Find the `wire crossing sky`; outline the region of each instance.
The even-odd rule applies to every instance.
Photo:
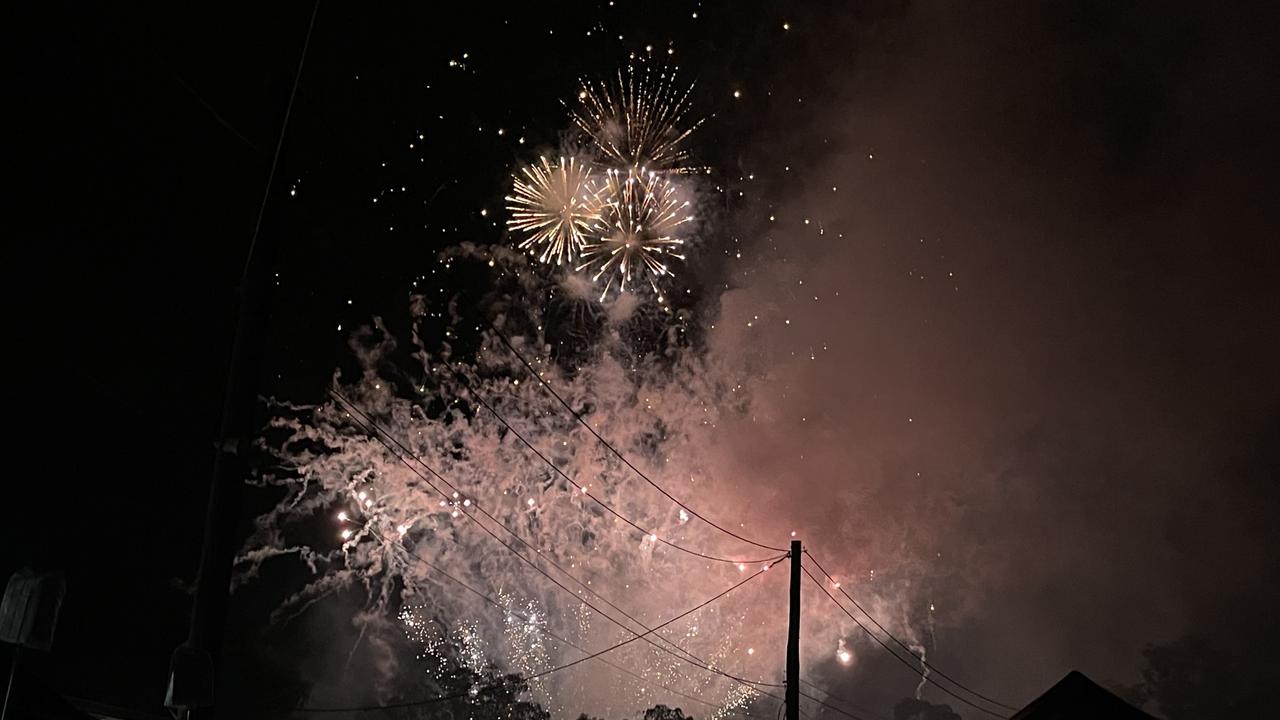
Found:
[[[575,597],[579,594],[562,584],[479,521],[471,513],[472,509],[480,513],[586,591],[643,628],[646,632],[637,634],[625,624],[615,619],[586,600],[580,600],[583,604],[621,629],[631,634],[633,640],[641,639],[659,649],[697,667],[725,677],[754,689],[762,687],[780,687],[780,684],[748,680],[715,668],[706,661],[678,646],[672,645],[676,652],[656,643],[648,637],[656,630],[641,623],[555,562],[547,558],[547,553],[526,541],[517,533],[499,521],[480,505],[466,502],[463,506],[462,515],[476,522],[481,529],[519,559],[555,585],[560,590]],[[446,500],[457,499],[458,491],[456,487],[416,455],[409,455],[413,460],[450,489],[452,493],[437,487],[425,476],[417,471],[402,452],[409,453],[408,449],[347,400],[335,394],[347,408],[357,416],[356,422],[415,474]],[[763,562],[756,574],[763,573],[784,556],[779,556]],[[691,610],[664,624],[669,624],[690,614]],[[547,673],[541,673],[528,679],[535,679]],[[344,531],[344,540],[352,537]],[[712,599],[720,599],[726,592]],[[705,603],[694,608],[699,610]],[[576,662],[563,667],[572,667]],[[759,691],[771,697],[766,691]]]
[[[686,506],[633,465],[622,453],[617,450],[556,392],[541,374],[537,372],[523,355],[514,347],[506,336],[496,327],[491,326],[498,337],[509,351],[519,359],[522,365],[557,401],[563,407],[604,446],[639,476],[673,502],[694,516],[723,533],[754,546],[775,551],[784,551],[786,549],[761,543],[744,537],[706,518],[692,509]]]

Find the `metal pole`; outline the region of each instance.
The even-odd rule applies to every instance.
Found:
[[[791,561],[789,618],[786,669],[785,703],[787,720],[799,720],[799,653],[801,565],[801,541],[794,539],[791,543],[790,554]]]

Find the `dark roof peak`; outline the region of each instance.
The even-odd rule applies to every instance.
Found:
[[[1079,719],[1108,720],[1153,720],[1152,716],[1134,707],[1096,683],[1081,672],[1072,670],[1042,695],[1015,714],[1010,720],[1075,720]]]

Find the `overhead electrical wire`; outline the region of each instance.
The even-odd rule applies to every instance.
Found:
[[[609,615],[583,600],[585,604],[630,634],[631,638],[616,646],[600,652],[600,654],[642,638],[661,650],[695,666],[751,687],[777,700],[777,696],[759,689],[761,687],[783,687],[783,684],[771,684],[748,680],[718,670],[654,631],[680,618],[675,618],[655,628],[649,628],[635,618],[566,571],[540,549],[529,543],[475,503],[475,508],[584,589],[647,631],[639,635]],[[570,477],[528,440],[467,382],[466,378],[455,372],[464,382],[472,397],[484,407],[507,429],[556,473],[585,495],[628,525],[646,535],[685,553],[709,560],[739,564],[750,563],[766,563],[765,567],[747,579],[753,578],[767,570],[770,565],[787,556],[753,560],[736,560],[709,555],[665,540],[621,514]],[[609,450],[635,472],[681,508],[719,530],[747,543],[768,549],[783,550],[747,539],[711,521],[684,504],[650,479],[596,431],[543,379],[526,359],[510,343],[502,333],[492,327],[503,343],[557,400]],[[883,626],[838,584],[809,551],[804,552],[821,573],[834,583],[844,596],[880,630],[928,670],[932,671],[963,690],[991,704],[1011,710],[1016,708],[991,698],[970,688],[929,664]],[[934,680],[897,654],[873,632],[841,605],[831,593],[802,564],[802,569],[833,603],[883,648],[924,680],[956,699],[978,710],[998,718],[1005,717],[971,701]],[[430,486],[448,500],[448,494],[438,489],[425,477],[412,468],[406,460],[382,439],[383,434],[457,494],[458,489],[409,449],[392,437],[367,415],[354,406],[352,402],[336,392],[330,393],[366,420],[360,425]],[[464,511],[465,515],[475,521],[482,529],[519,558],[557,585],[561,590],[581,600],[575,593],[553,578],[513,547],[499,538],[482,523]],[[856,720],[866,720],[857,715],[807,694],[801,694],[808,699]],[[651,634],[669,644],[687,657],[682,656],[648,639]],[[569,667],[597,656],[591,655],[547,672]],[[527,679],[534,679],[542,675],[534,675]],[[442,697],[429,703],[447,699]]]
[[[414,554],[414,560],[438,573],[491,605],[527,622],[533,622],[530,617],[504,606],[501,602],[460,580],[442,568]],[[710,707],[720,709],[720,705],[682,692],[661,683],[648,679],[636,672],[602,657],[597,658],[603,664],[636,679],[645,685],[658,687],[684,699]],[[543,629],[547,635],[567,646],[584,653],[590,652],[579,645],[547,629]],[[753,718],[761,717],[744,711],[737,714],[744,717]],[[735,585],[730,591],[738,587]]]
[[[342,399],[351,411],[361,416],[365,422],[356,422],[429,486],[447,500],[452,499],[448,494],[436,487],[383,439],[383,435],[456,493],[460,493],[459,489],[383,429],[374,421],[338,393],[331,391],[334,396]],[[645,624],[600,594],[546,555],[544,551],[530,543],[489,513],[476,502],[471,505],[518,541],[527,547],[585,590],[642,628],[649,629]],[[635,634],[631,629],[578,596],[527,558],[463,509],[462,514],[475,521],[479,527],[536,571],[548,578],[562,590],[628,632]],[[761,687],[783,687],[783,685],[766,683],[737,677],[711,667],[705,661],[658,634],[659,638],[687,657],[682,656],[645,637],[646,641],[663,651],[698,667],[724,676],[746,685]],[[765,569],[786,556],[785,554],[765,563]]]
[[[551,386],[495,324],[488,324],[502,343],[520,362],[531,375],[584,427],[605,447],[638,475],[674,503],[713,527],[741,541],[761,547],[777,550],[782,549],[759,543],[729,530],[710,520],[686,505],[651,479],[631,462],[593,427]],[[1018,708],[990,697],[967,686],[929,663],[885,628],[851,596],[837,584],[842,594],[882,632],[926,668],[973,696],[991,704],[1015,712]],[[577,487],[573,481],[531,444],[482,399],[477,397],[495,417],[560,475]],[[1000,716],[952,692],[923,673],[919,673],[924,679],[969,705],[989,714]],[[893,650],[881,642],[879,638],[850,614],[851,618],[889,652],[901,660]],[[822,573],[834,581],[807,549],[803,552],[807,554]],[[915,667],[908,664],[914,672],[918,672]],[[837,603],[843,612],[850,613]],[[827,589],[818,583],[825,593]]]
[[[303,46],[301,52],[280,132],[275,148],[263,197],[256,219],[253,233],[241,275],[241,286],[246,285],[262,223],[276,172],[283,144],[288,127],[293,106],[313,32],[320,2],[316,0],[314,4]]]
[[[862,716],[822,700],[810,694],[800,691],[800,696],[818,704],[823,707],[832,710],[853,720],[870,720],[866,716]]]
[[[917,668],[910,662],[893,651],[891,647],[846,609],[807,568],[802,564],[802,570],[819,589],[843,612],[870,637],[893,657],[928,683],[933,685],[948,695],[973,708],[997,718],[1008,720],[1008,716],[1003,715],[982,706],[960,695],[929,677],[928,672],[923,672]]]
[[[583,418],[532,366],[528,361],[513,345],[505,335],[492,323],[488,325],[501,341],[539,383],[584,427],[605,447],[635,473],[671,501],[692,515],[718,530],[736,539],[759,548],[781,552],[785,552],[786,548],[761,543],[738,534],[709,519],[681,501],[639,469]]]
[[[527,622],[533,622],[531,617],[505,606],[497,600],[459,579],[439,566],[417,555],[411,553],[398,544],[391,547],[407,556],[411,561],[429,568],[491,605]],[[646,679],[642,675],[602,657],[597,657],[600,662],[622,673],[630,676],[650,687],[656,686],[677,696],[710,707],[719,709],[721,705],[717,703],[712,703],[697,697],[683,693],[662,683]],[[587,655],[590,651],[544,627],[543,632],[552,638]],[[761,717],[744,711],[735,714],[749,718]],[[455,535],[450,537],[455,543],[459,542]]]
[[[1017,711],[1019,708],[994,699],[971,688],[947,674],[927,661],[889,631],[838,583],[834,579],[807,549],[802,552],[809,557],[820,572],[830,580],[835,586],[870,622],[922,665],[967,692],[989,703],[1011,711]]]
[[[875,712],[864,707],[860,707],[855,703],[843,697],[833,694],[828,690],[814,683],[808,682],[802,678],[800,682],[802,686],[806,686],[815,691],[825,694],[829,699],[837,701],[841,703],[855,711],[862,713],[872,714]],[[822,701],[801,691],[801,696],[812,700],[821,704]]]
[[[760,688],[767,687],[780,688],[784,685],[745,679],[710,666],[707,662],[659,635],[655,636],[676,648],[677,653],[650,639],[647,633],[639,634],[575,593],[501,538],[467,511],[463,509],[462,514],[475,522],[479,528],[492,537],[520,560],[545,577],[562,590],[628,633],[639,636],[658,649],[696,667],[732,680],[776,699],[777,696]],[[350,411],[364,418],[364,422],[354,418],[355,422],[430,487],[447,500],[452,499],[450,495],[437,487],[389,444],[393,442],[453,491],[459,492],[455,486],[383,429],[342,395],[331,389],[330,394],[342,401]],[[476,502],[471,505],[517,540],[590,593],[646,630],[650,628],[604,597],[567,571],[542,551],[525,540],[490,514]],[[788,555],[782,554],[764,565],[763,571]],[[389,440],[383,440],[384,434]]]
[[[710,598],[648,630],[644,634],[636,635],[602,649],[561,665],[521,678],[517,681],[503,681],[490,686],[485,690],[491,690],[518,682],[525,683],[575,666],[589,660],[595,659],[643,638],[696,612],[727,595],[734,590],[764,574],[763,568]],[[386,704],[345,707],[297,708],[295,712],[329,713],[342,712],[358,712],[396,709],[421,706],[472,695],[473,689],[459,693],[454,693],[421,700]],[[479,591],[471,590],[484,597]]]
[[[639,525],[590,492],[587,487],[579,483],[567,474],[512,425],[472,386],[465,376],[455,370],[455,375],[464,382],[472,397],[495,417],[498,421],[551,469],[581,493],[625,523],[653,540],[691,555],[707,560],[738,565],[750,565],[767,561],[770,558],[736,559],[712,555],[688,548],[667,539]]]
[[[430,487],[447,500],[453,499],[449,494],[437,488],[382,438],[387,439],[441,481],[459,496],[460,490],[404,445],[341,394],[331,390],[330,394],[345,404],[349,411],[359,416],[356,422]],[[570,573],[541,549],[530,543],[487,511],[477,503],[471,503],[473,507],[519,542],[531,550],[583,589],[642,628],[649,629],[644,623]],[[684,661],[707,670],[723,675],[741,683],[759,687],[783,687],[783,685],[743,679],[712,668],[705,661],[658,634],[659,639],[687,657],[682,657],[678,654],[647,639],[650,644]],[[545,576],[559,587],[628,632],[635,632],[582,599],[530,561],[464,510],[463,515],[475,521],[479,527],[523,561]],[[788,555],[784,554],[762,563],[766,569],[774,563]]]

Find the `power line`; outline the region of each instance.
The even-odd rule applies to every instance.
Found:
[[[513,434],[551,469],[584,495],[592,500],[619,519],[644,535],[659,542],[688,554],[708,560],[738,565],[755,564],[767,561],[770,558],[746,559],[736,559],[716,556],[697,551],[668,540],[645,528],[620,513],[611,506],[591,493],[588,489],[569,476],[513,426],[474,388],[463,374],[455,370],[454,374],[465,383],[472,397],[486,409],[508,430]]]
[[[531,675],[518,681],[503,681],[485,689],[492,690],[517,682],[526,682],[550,675],[604,655],[625,646],[698,611],[723,597],[739,587],[763,574],[766,570],[762,569],[688,610],[648,630],[643,635],[635,635],[601,650],[569,662]],[[354,712],[395,709],[421,706],[472,695],[472,690],[415,701],[367,706],[312,708],[297,708],[295,712],[331,713],[336,712]]]
[[[330,393],[363,419],[356,422],[429,486],[447,500],[451,499],[449,495],[435,487],[428,479],[415,469],[384,440],[384,436],[430,472],[458,495],[460,490],[450,482],[343,396],[332,389]],[[585,590],[642,628],[649,629],[645,624],[583,582],[552,559],[541,549],[534,546],[491,514],[476,502],[472,506],[518,541],[540,556],[547,562]],[[657,637],[688,657],[683,657],[647,639],[649,643],[681,660],[747,685],[766,687],[784,687],[780,685],[744,679],[710,667],[708,663],[660,635]],[[568,593],[628,632],[634,632],[610,616],[579,597],[561,583],[530,561],[477,520],[478,526],[520,559]],[[765,563],[765,569],[787,555],[783,554]],[[471,514],[463,511],[464,516],[476,520]]]
[[[460,580],[442,568],[418,556],[414,555],[416,561],[434,570],[438,573],[486,602],[527,622],[532,622],[528,616],[508,608],[492,597]],[[663,684],[646,679],[641,675],[625,667],[612,662],[605,657],[598,657],[601,663],[632,677],[649,686],[656,686],[684,699],[710,707],[718,709],[722,706],[682,692]],[[556,640],[583,653],[590,653],[586,649],[548,629],[544,629],[545,633]],[[752,718],[760,717],[744,711],[741,715]]]
[[[680,660],[705,670],[725,677],[772,697],[778,697],[758,688],[763,687],[782,687],[782,685],[749,680],[712,667],[699,657],[661,636],[656,636],[676,649],[679,654],[645,637],[646,642]],[[556,586],[627,632],[633,635],[637,633],[576,594],[526,557],[469,513],[463,510],[462,515],[476,522],[478,527],[493,538],[519,559],[552,582]],[[644,629],[649,630],[648,626],[638,620],[578,579],[549,557],[540,549],[535,547],[486,511],[476,502],[473,506],[518,541],[528,547],[567,577]],[[374,428],[384,434],[430,472],[456,492],[456,487],[387,433],[344,398],[351,410],[364,418]],[[448,494],[440,490],[396,452],[377,432],[372,432],[373,437],[429,486],[443,497],[450,499]],[[785,557],[783,554],[766,565],[763,570]],[[368,432],[369,427],[357,420],[358,424]],[[333,391],[334,396],[342,397]]]
[[[319,0],[314,5],[288,102],[279,137],[275,148],[266,186],[255,224],[254,230],[242,272],[241,283],[243,285],[248,276],[261,226],[273,182],[296,95],[319,8]]]
[[[925,681],[933,685],[952,697],[982,712],[1004,720],[1008,720],[1008,718],[973,702],[934,680],[898,654],[843,606],[807,568],[802,565],[802,569],[814,584],[843,612],[870,637],[893,657]]]
[[[846,698],[833,694],[830,691],[815,684],[807,681],[802,678],[800,682],[802,686],[806,686],[816,691],[821,692],[826,694],[828,698],[841,702],[846,706],[861,713],[872,713],[874,712],[851,701]],[[814,701],[820,703],[823,702],[813,697],[802,692],[801,695]]]
[[[589,603],[583,602],[587,605],[633,636],[622,644],[627,644],[638,639],[644,639],[659,649],[680,659],[708,671],[722,675],[737,682],[747,685],[762,685],[776,687],[780,686],[756,682],[737,677],[711,667],[704,661],[681,648],[672,644],[676,649],[683,652],[693,659],[692,661],[674,653],[666,648],[649,640],[647,636],[670,622],[666,623],[658,628],[646,628],[647,632],[637,635],[631,630]],[[812,581],[847,615],[862,629],[887,651],[910,669],[924,679],[958,700],[979,710],[996,717],[1003,717],[956,694],[946,687],[939,684],[900,657],[855,617],[846,610],[807,569],[803,568]],[[531,545],[517,534],[512,531],[477,504],[474,504],[475,508],[480,511],[493,522],[497,524],[522,543],[540,555],[567,576],[582,586],[594,595],[614,608],[642,627],[646,627],[639,621],[584,584],[546,556],[542,550]],[[542,453],[526,439],[497,412],[495,408],[481,397],[468,384],[468,388],[472,393],[473,397],[495,416],[504,426],[514,434],[545,463],[576,488],[582,490],[581,486],[564,473]],[[457,488],[428,465],[419,457],[380,427],[366,414],[362,412],[344,397],[333,391],[334,396],[341,400],[352,410],[361,416],[368,424],[374,427],[421,464],[429,471],[457,493]],[[507,543],[499,538],[477,520],[482,529],[518,557],[554,583],[562,590],[573,595],[571,591],[535,565]],[[803,696],[823,706],[850,717],[856,720],[866,720],[846,710],[829,704],[810,695],[801,693]],[[841,592],[880,629],[892,638],[900,645],[904,644],[886,630],[855,601],[847,593]],[[939,671],[940,675],[966,690],[983,699],[1003,707],[1008,707],[967,688]],[[375,438],[412,470],[407,461],[382,440],[378,433],[374,431]],[[616,512],[612,512],[617,516],[632,527],[648,534],[643,528]],[[806,551],[810,558],[823,574],[829,578],[831,577],[812,555]],[[443,496],[449,498],[447,494],[435,487],[421,474],[414,470],[424,481]],[[683,548],[678,548],[684,551],[704,558],[711,559],[701,553]],[[570,667],[592,657],[585,657],[563,667]],[[751,576],[753,578],[767,570],[767,566]],[[768,560],[771,564],[783,558],[776,557]],[[592,497],[596,501],[607,509],[612,510],[604,503]],[[907,648],[908,652],[918,660],[922,660]],[[765,695],[777,698],[769,692],[761,691]],[[655,636],[669,643],[671,643],[660,635]],[[364,423],[359,423],[368,431],[369,427]],[[463,512],[470,518],[476,520],[468,513]],[[535,675],[528,679],[533,679],[541,675]],[[926,663],[926,667],[933,668]],[[601,654],[609,650],[605,649]],[[588,494],[584,489],[584,494]]]
[[[672,645],[692,657],[697,662],[692,662],[648,640],[648,636],[652,634],[665,641],[656,631],[698,610],[765,572],[769,567],[764,567],[752,575],[707,601],[692,609],[653,628],[648,628],[602,596],[587,587],[586,589],[642,627],[646,627],[646,633],[637,634],[607,614],[584,601],[582,602],[633,636],[626,640],[605,649],[543,672],[530,676],[526,680],[535,679],[576,665],[591,659],[595,659],[611,651],[643,638],[659,649],[700,668],[723,676],[748,686],[759,685],[778,687],[780,685],[771,685],[743,679],[715,669],[678,646]],[[349,400],[335,391],[330,392],[363,420],[352,418],[399,460],[437,492],[447,499],[449,495],[436,487],[424,476],[413,468],[405,459],[380,437],[384,435],[439,479],[456,492],[457,488],[419,457],[384,430],[365,413],[360,410]],[[1004,717],[971,702],[932,680],[899,656],[856,618],[845,609],[808,570],[808,567],[802,567],[806,574],[827,596],[832,601],[862,629],[886,650],[915,673],[920,675],[924,679],[958,700],[984,712],[999,718]],[[375,706],[344,708],[299,708],[294,711],[325,712],[357,711],[381,709],[390,709],[423,705],[460,698],[468,693],[459,693],[408,703]],[[475,518],[463,511],[469,519],[475,520],[482,529],[518,557],[554,583],[563,591],[573,594],[570,590],[535,565],[514,548],[497,536]],[[486,511],[477,503],[473,503],[474,507],[517,539],[540,555],[563,573],[580,584],[582,583],[545,555],[541,549],[534,547]],[[429,562],[414,556],[417,561],[431,568],[495,606],[502,607],[498,602],[471,587]],[[801,696],[829,709],[856,720],[867,720],[865,718],[839,707],[823,701],[812,695],[802,692]],[[901,645],[903,643],[886,630],[863,608],[846,593],[841,592],[880,629]],[[661,687],[684,698],[710,706],[716,705],[681,693],[665,686]],[[548,631],[548,635],[582,652],[588,652],[579,646]],[[644,681],[641,677],[630,671],[606,660],[601,660],[607,665]],[[825,576],[835,582],[817,560],[806,549],[805,553]],[[508,425],[502,417],[478,397],[477,397],[500,421],[519,437],[514,428]],[[530,445],[530,448],[546,462],[549,462],[537,449]],[[788,555],[767,559],[770,565]],[[505,684],[503,682],[485,689],[493,690],[501,687]],[[961,685],[961,687],[984,699],[991,700]],[[777,696],[765,691],[759,691],[763,694],[776,699]],[[810,683],[800,681],[811,687],[817,687]],[[949,676],[942,676],[955,683]],[[918,661],[922,659],[911,653]],[[577,487],[576,483],[566,478]]]
[[[532,366],[528,361],[493,323],[488,324],[506,347],[559,403],[605,447],[644,480],[674,503],[692,515],[724,533],[741,541],[760,548],[786,553],[786,549],[754,541],[730,530],[714,522],[682,502],[661,486],[650,478],[610,443],[598,432],[575,410],[570,406]]]
[[[805,553],[819,570],[830,580],[835,583],[838,590],[883,633],[924,666],[969,693],[989,703],[1011,711],[1017,711],[1019,708],[999,701],[985,695],[967,686],[926,661],[923,655],[918,654],[883,626],[860,604],[846,591],[842,588],[806,548]]]
[[[799,695],[825,708],[830,709],[853,720],[868,720],[866,716],[861,716],[849,711],[824,701],[810,694],[801,691]]]
[[[508,607],[492,597],[466,583],[439,566],[417,555],[411,553],[400,545],[390,545],[391,549],[398,551],[420,565],[427,567],[493,606],[517,618],[532,623],[532,618]],[[599,658],[602,663],[633,677],[645,684],[650,684],[643,676],[603,658]],[[586,649],[548,629],[543,629],[547,635],[567,646],[589,654]],[[682,693],[658,682],[658,686],[678,696],[713,707],[719,706]],[[460,543],[456,536],[449,536],[456,543]],[[371,529],[371,533],[377,534],[376,530]]]
[[[490,322],[491,327],[504,345],[543,386],[564,407],[607,448],[635,472],[675,503],[714,527],[748,543],[772,549],[780,549],[765,546],[731,532],[704,517],[685,505],[652,480],[636,467],[604,438],[577,412],[570,406],[532,366],[497,327]],[[840,588],[842,594],[880,630],[925,667],[969,693],[987,702],[1005,709],[1016,711],[1016,707],[991,698],[963,684],[927,662],[923,656],[917,654],[908,646],[882,626],[874,617],[845,591]],[[587,492],[527,440],[498,413],[493,407],[472,390],[472,395],[523,443],[557,473],[580,490]],[[805,552],[824,575],[831,577],[806,548]],[[705,558],[704,554],[668,543],[679,549]],[[642,532],[648,532],[626,519],[621,518]],[[870,631],[859,623],[861,627],[874,637]],[[606,504],[600,503],[605,508],[613,512]],[[719,558],[707,558],[725,561],[730,560]],[[925,680],[930,679],[922,674]]]
[[[379,426],[347,399],[331,389],[330,394],[344,402],[350,410],[365,419],[365,423],[353,418],[358,425],[371,435],[409,469],[446,500],[451,499],[449,495],[435,486],[427,477],[417,470],[384,439],[384,435],[411,456],[433,475],[456,492],[457,488],[425,462]],[[710,666],[707,662],[659,635],[657,637],[674,647],[679,653],[670,650],[646,637],[646,642],[680,660],[710,672],[723,676],[776,699],[776,695],[759,689],[763,687],[783,687],[782,685],[750,680],[736,676]],[[519,559],[552,582],[556,586],[627,632],[636,635],[634,631],[576,594],[510,545],[472,515],[464,510],[461,514],[477,523],[478,527],[493,538]],[[521,543],[532,550],[567,577],[644,629],[649,630],[647,626],[582,582],[545,554],[498,520],[477,504],[471,505]],[[768,563],[762,570],[767,570],[773,563],[784,558],[785,554]]]

